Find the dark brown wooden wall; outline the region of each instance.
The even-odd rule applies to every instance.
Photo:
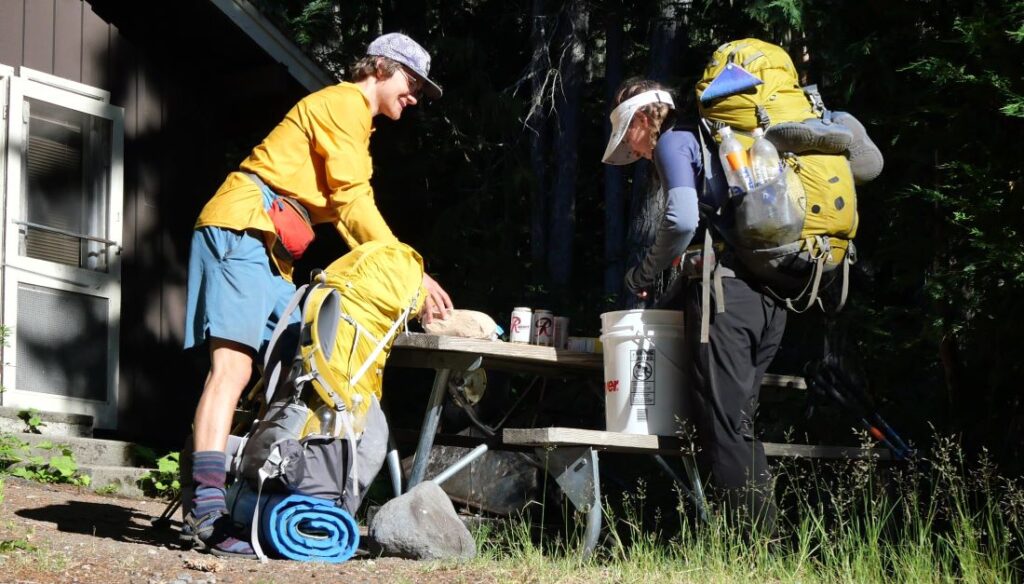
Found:
[[[124,249],[122,255],[122,305],[118,437],[173,447],[187,432],[205,371],[205,356],[182,352],[187,254],[192,225],[200,209],[225,176],[306,91],[207,0],[181,0],[169,3],[125,2],[118,0],[0,0],[0,64],[26,67],[109,91],[113,104],[124,108],[125,138]]]

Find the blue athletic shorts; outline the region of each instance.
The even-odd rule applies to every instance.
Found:
[[[295,291],[295,286],[280,275],[272,263],[261,239],[249,233],[216,227],[205,227],[194,230],[189,261],[184,348],[188,349],[201,344],[211,338],[220,338],[237,342],[259,351],[270,336],[281,314]],[[296,324],[300,322],[300,312],[295,310],[289,319]]]

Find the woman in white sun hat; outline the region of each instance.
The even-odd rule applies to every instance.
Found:
[[[692,413],[687,417],[696,427],[700,451],[697,456],[701,474],[720,490],[730,510],[744,509],[747,517],[770,529],[776,513],[771,480],[762,443],[754,436],[753,422],[762,378],[778,348],[786,323],[786,309],[760,288],[734,259],[727,245],[720,249],[710,274],[722,277],[702,279],[703,255],[701,246],[686,250],[696,234],[711,227],[713,232],[727,234],[732,218],[727,204],[728,192],[717,156],[704,157],[696,125],[688,128],[677,123],[674,101],[668,91],[656,81],[635,78],[626,81],[617,92],[611,117],[612,131],[602,162],[621,166],[643,158],[653,161],[666,204],[654,242],[638,265],[628,270],[624,282],[629,291],[646,300],[648,291],[660,274],[682,256],[682,266],[687,282],[679,298],[664,299],[669,307],[685,310],[687,350],[691,352],[690,367]],[[706,337],[701,333],[702,310],[708,311],[709,320]],[[714,166],[705,169],[705,157]]]

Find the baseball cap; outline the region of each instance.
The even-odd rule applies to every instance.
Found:
[[[423,47],[406,35],[399,33],[389,33],[381,36],[371,42],[367,49],[366,54],[372,56],[382,56],[393,60],[405,66],[423,82],[423,90],[427,97],[434,99],[440,98],[442,94],[442,88],[428,77],[431,61],[431,57]]]
[[[635,114],[641,107],[653,103],[664,103],[675,109],[674,103],[670,94],[662,90],[649,90],[632,97],[622,102],[611,112],[610,117],[612,124],[611,134],[604,154],[602,158],[602,162],[613,165],[625,165],[636,161],[638,157],[632,150],[628,144],[623,142],[626,133]]]

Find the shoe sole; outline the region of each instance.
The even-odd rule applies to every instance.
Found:
[[[213,547],[208,547],[206,552],[218,557],[246,559],[253,560],[259,560],[256,554],[235,553],[226,551]]]
[[[860,185],[872,181],[880,175],[884,167],[884,159],[881,152],[869,137],[865,128],[853,115],[846,112],[833,112],[833,121],[849,129],[853,135],[853,141],[849,148],[849,158],[851,170],[855,184]]]
[[[791,152],[795,154],[800,154],[808,152],[816,152],[824,154],[840,154],[846,152],[853,141],[853,133],[844,126],[828,125],[821,123],[786,122],[772,126],[765,133],[766,138],[770,141],[782,152]]]

